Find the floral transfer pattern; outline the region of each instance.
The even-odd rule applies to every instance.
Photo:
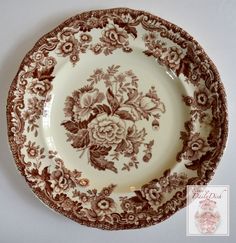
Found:
[[[12,84],[9,93],[7,107],[8,133],[11,149],[18,168],[34,192],[43,202],[56,211],[82,224],[103,229],[131,229],[149,226],[161,222],[169,217],[186,205],[186,185],[205,184],[210,180],[222,155],[225,145],[228,131],[226,99],[224,90],[217,69],[201,47],[189,34],[173,24],[143,11],[119,8],[115,9],[92,11],[80,14],[68,20],[40,39],[31,51],[26,55]],[[186,167],[183,174],[168,170],[161,177],[143,185],[140,189],[116,199],[116,185],[108,185],[100,191],[89,187],[89,179],[81,177],[81,172],[68,170],[55,151],[47,151],[41,146],[38,134],[39,129],[38,125],[43,113],[43,106],[49,99],[56,73],[57,62],[63,59],[69,60],[74,68],[83,54],[89,52],[96,55],[109,55],[121,52],[133,52],[132,48],[135,41],[142,43],[143,53],[148,57],[153,57],[162,65],[172,70],[194,92],[183,95],[183,101],[190,110],[191,120],[186,121],[184,130],[180,134],[183,145],[176,159]],[[83,117],[80,129],[85,129],[83,122],[95,115],[91,128],[96,129],[100,123],[99,116],[103,114],[108,119],[102,103],[107,98],[106,94],[101,95],[94,85],[97,81],[92,78],[89,85],[94,87],[87,92],[80,91],[84,96],[80,108],[73,111],[77,117]],[[112,142],[118,142],[123,137],[120,132],[124,127],[119,116],[108,121],[109,125],[116,127],[116,134],[112,136]],[[143,162],[150,160],[153,142],[147,141],[144,147]],[[91,138],[98,143],[105,137],[95,132]],[[132,163],[128,163],[123,167],[128,170],[137,166],[135,159]],[[139,102],[140,106],[152,113],[152,106],[145,106],[146,102]],[[158,129],[159,123],[158,118],[151,121],[153,128]],[[128,112],[139,119],[135,109],[129,108]],[[94,113],[90,110],[95,108],[95,103],[101,103],[98,110]],[[115,161],[119,154],[115,153],[111,155]],[[93,34],[96,30],[99,34],[96,39]],[[140,119],[146,119],[144,112]],[[204,134],[202,127],[208,128]],[[79,127],[73,127],[76,132]],[[70,104],[74,106],[72,99]]]
[[[81,215],[82,215],[92,221],[96,221],[101,222],[103,221],[115,224],[113,225],[122,223],[126,224],[128,228],[133,225],[139,225],[146,222],[153,220],[152,218],[156,213],[156,221],[159,216],[156,212],[156,210],[164,200],[164,194],[167,190],[171,192],[178,188],[184,188],[187,183],[187,178],[186,174],[179,174],[175,173],[171,175],[170,170],[164,171],[164,176],[158,180],[154,180],[142,187],[140,191],[135,191],[133,196],[129,198],[127,197],[120,197],[119,200],[123,213],[120,215],[116,213],[116,202],[110,196],[115,188],[117,186],[112,184],[104,188],[99,192],[96,189],[81,193],[80,191],[76,190],[73,191],[73,198],[77,198],[79,201],[84,203],[87,206],[81,210]],[[162,179],[165,178],[165,184],[161,183]],[[148,213],[143,213],[145,208]]]
[[[127,29],[121,28],[112,24],[109,24],[106,20],[99,23],[94,23],[91,19],[91,22],[87,22],[87,26],[81,26],[80,29],[68,28],[61,32],[55,37],[49,39],[49,44],[57,46],[56,51],[59,56],[65,57],[69,57],[70,62],[74,65],[80,60],[80,54],[86,53],[86,51],[90,50],[96,55],[103,53],[103,54],[108,55],[112,54],[116,49],[120,49],[125,52],[132,52],[132,48],[129,45],[129,35],[133,34]],[[97,25],[97,28],[105,28],[101,33],[101,37],[95,42],[92,37],[89,33],[83,33],[76,37],[76,36],[80,31],[81,27],[84,30],[88,29],[88,32],[91,27],[88,27],[91,23],[93,27]]]
[[[159,123],[160,114],[165,112],[165,106],[158,96],[155,87],[151,87],[147,93],[139,92],[138,87],[139,80],[131,70],[124,72],[119,72],[120,66],[113,65],[108,67],[106,71],[97,68],[87,81],[89,85],[85,86],[78,90],[74,91],[72,95],[66,98],[64,111],[69,120],[63,121],[61,125],[63,125],[67,131],[67,137],[73,148],[84,151],[88,151],[88,162],[95,168],[99,170],[110,170],[117,173],[118,171],[115,165],[114,161],[119,161],[122,155],[130,160],[124,164],[122,170],[130,170],[131,167],[138,168],[139,160],[138,162],[137,157],[140,152],[141,145],[147,148],[143,150],[143,162],[149,162],[152,156],[152,147],[154,144],[154,140],[146,142],[145,138],[147,134],[145,127],[141,130],[137,128],[136,122],[144,119],[151,122],[155,131]],[[102,81],[105,85],[104,92],[97,90],[96,85]],[[109,155],[113,157],[110,161],[107,158]]]
[[[48,53],[44,54],[40,51],[38,51],[32,55],[31,60],[35,61],[35,66],[30,67],[26,70],[22,71],[22,76],[30,79],[30,83],[27,90],[31,95],[27,102],[27,107],[28,109],[24,111],[22,115],[24,119],[28,122],[27,132],[34,132],[34,136],[37,137],[38,135],[38,123],[37,125],[38,120],[42,115],[45,102],[49,102],[51,98],[50,93],[52,89],[52,82],[54,78],[53,73],[56,62],[55,58],[48,56]]]
[[[27,147],[27,156],[30,158],[34,156],[36,162],[32,163],[31,162],[25,163],[25,173],[26,179],[33,189],[42,191],[47,195],[48,199],[52,201],[65,212],[70,212],[82,219],[89,220],[93,222],[105,222],[116,225],[122,223],[127,225],[127,227],[150,221],[155,214],[156,216],[156,221],[160,216],[155,212],[164,200],[164,193],[168,192],[170,193],[174,191],[185,187],[188,179],[186,174],[182,173],[178,174],[176,172],[171,174],[170,170],[165,171],[163,176],[150,182],[142,187],[140,191],[135,191],[133,196],[129,199],[127,196],[119,198],[121,208],[124,212],[120,215],[116,213],[117,209],[117,203],[111,196],[117,185],[112,184],[99,191],[96,189],[86,190],[89,184],[88,180],[82,177],[82,173],[76,170],[71,171],[64,167],[64,162],[57,156],[57,152],[51,151],[46,155],[44,148],[41,148],[33,142],[29,141]],[[45,158],[51,159],[51,166],[44,166],[43,162]],[[67,196],[70,191],[72,193],[72,197]],[[87,185],[83,183],[87,180]],[[148,212],[144,214],[144,210]]]
[[[221,146],[224,141],[220,137],[225,135],[218,126],[222,127],[225,122],[227,123],[226,118],[221,116],[219,112],[225,113],[224,109],[226,108],[221,99],[223,94],[219,95],[223,89],[221,83],[215,81],[215,75],[212,70],[211,65],[214,67],[212,63],[206,58],[201,49],[196,43],[188,42],[183,43],[182,41],[176,39],[170,34],[170,38],[174,43],[178,43],[179,47],[173,46],[167,47],[166,42],[163,42],[161,38],[161,34],[152,32],[147,34],[143,38],[146,49],[143,53],[148,56],[153,56],[160,64],[173,70],[176,76],[184,75],[184,80],[190,85],[194,87],[194,91],[192,95],[183,95],[182,99],[186,106],[190,108],[190,120],[185,122],[185,131],[180,131],[180,138],[183,142],[183,146],[180,152],[177,154],[176,159],[179,162],[185,161],[185,167],[193,171],[197,171],[197,176],[191,179],[191,183],[206,183],[213,174],[212,168],[214,159],[221,154],[216,149]],[[205,127],[205,130],[198,127]],[[202,134],[198,131],[202,129]]]

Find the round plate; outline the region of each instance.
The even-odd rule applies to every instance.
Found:
[[[227,135],[227,115],[224,89],[215,66],[196,41],[179,27],[146,12],[123,8],[85,12],[69,19],[41,38],[25,57],[9,91],[7,110],[9,142],[18,168],[36,195],[47,205],[56,211],[82,224],[103,229],[125,229],[145,227],[163,221],[186,205],[186,185],[206,184],[212,176],[224,149]]]

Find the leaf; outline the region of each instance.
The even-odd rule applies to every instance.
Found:
[[[79,128],[77,123],[72,121],[67,121],[60,124],[63,125],[66,129],[67,130],[72,133],[74,133],[74,134],[78,132]]]
[[[112,50],[113,49],[105,48],[103,52],[105,55],[106,56],[107,56],[113,53]]]
[[[113,184],[112,184],[108,186],[103,188],[99,194],[99,196],[110,196],[110,194],[115,190],[113,189],[117,186]]]
[[[45,167],[42,171],[41,176],[42,180],[48,181],[49,179],[50,181],[50,173],[48,171],[48,167],[50,166]]]
[[[77,134],[67,134],[68,138],[68,141],[72,141],[72,144],[71,145],[75,148],[81,149],[85,149],[89,144],[90,140],[89,137],[89,133],[87,129],[82,129],[80,130],[79,130]]]
[[[163,173],[165,177],[168,177],[170,174],[170,169],[166,169],[168,170],[164,171],[164,173]]]
[[[99,219],[99,217],[95,211],[91,209],[88,209],[86,210],[88,215],[89,215],[90,218],[97,220]]]
[[[47,80],[52,81],[54,79],[54,75],[53,77],[52,75],[54,68],[54,66],[53,66],[49,68],[44,68],[40,71],[41,70],[35,69],[33,72],[33,77],[36,78],[41,81],[42,80],[49,79]]]
[[[115,149],[116,152],[122,152],[126,150],[127,146],[127,142],[123,139],[122,140],[117,146]]]
[[[137,195],[134,197],[130,198],[131,200],[137,203],[142,203],[143,201],[147,201],[146,200],[143,196],[140,190],[136,190],[133,192]]]
[[[68,96],[65,101],[65,106],[63,110],[64,110],[65,116],[69,117],[73,116],[74,112],[73,113],[73,109],[75,102],[75,101],[73,97]]]
[[[190,132],[193,130],[194,130],[193,122],[191,120],[186,122],[185,122],[184,126],[187,131]]]
[[[38,135],[38,131],[36,129],[34,135],[36,138]]]
[[[84,120],[86,121],[81,122],[80,120],[78,123],[79,130],[80,129],[87,129],[88,123],[88,121]]]
[[[39,176],[38,169],[35,169],[35,168],[31,170],[30,173],[33,177]]]
[[[109,161],[105,159],[105,156],[108,155],[108,154],[112,147],[108,147],[96,145],[92,145],[94,146],[91,146],[89,152],[90,156],[90,160],[89,161],[92,166],[96,169],[101,170],[105,170],[107,169],[112,171],[116,173],[117,173],[117,169],[114,165],[114,162]]]
[[[110,107],[105,104],[101,105],[98,105],[92,110],[96,111],[94,112],[98,114],[106,112],[104,113],[107,113],[109,116],[111,114],[111,110]]]
[[[190,162],[186,164],[185,163],[185,167],[191,170],[197,170],[200,166],[200,165],[199,161],[195,160],[195,161]]]
[[[139,95],[137,90],[135,89],[130,89],[128,93],[127,92],[128,98],[125,102],[125,104],[128,104],[134,106],[134,103],[137,98],[138,98],[138,94]]]
[[[113,114],[119,107],[120,107],[118,99],[115,97],[111,89],[109,87],[106,94],[108,102],[112,109]]]
[[[117,115],[122,119],[127,120],[135,121],[135,120],[129,112],[124,110],[119,110],[121,111],[118,110],[114,113]]]
[[[113,75],[119,71],[117,70],[121,67],[118,65],[113,65],[107,68],[107,72],[108,74],[113,76]]]
[[[49,67],[51,68],[43,68],[41,72],[40,73],[41,76],[48,76],[52,74],[54,69],[54,66]]]
[[[40,151],[41,156],[44,152],[44,148],[41,148]]]
[[[127,137],[129,140],[137,142],[143,142],[144,140],[145,135],[146,137],[146,131],[144,127],[141,131],[137,131],[137,129],[135,125],[132,125],[134,126],[128,128]]]
[[[180,139],[184,141],[186,143],[185,141],[188,141],[189,134],[183,131],[181,131],[180,134]]]
[[[128,34],[130,34],[135,38],[137,38],[137,31],[135,27],[133,27],[126,25],[124,29],[126,30]]]
[[[185,57],[185,58],[180,60],[180,64],[178,69],[176,71],[177,76],[179,76],[181,73],[187,77],[189,77],[191,72],[191,68],[190,64],[191,62],[192,61],[188,60],[189,59]]]
[[[140,145],[144,140],[145,135],[146,137],[146,131],[144,127],[141,131],[137,131],[137,129],[135,125],[132,125],[134,126],[128,128],[127,133],[126,139],[128,143],[132,145],[132,153],[138,154]],[[127,156],[130,154],[125,155]]]
[[[153,54],[153,52],[149,50],[147,50],[143,51],[144,54],[148,56],[152,56]]]

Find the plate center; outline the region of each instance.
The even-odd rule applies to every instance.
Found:
[[[138,189],[147,182],[162,175],[165,170],[173,167],[176,162],[176,155],[181,149],[181,144],[179,140],[180,132],[183,127],[184,122],[188,117],[188,111],[183,104],[182,97],[186,92],[182,83],[172,72],[159,65],[154,58],[145,56],[138,48],[131,53],[119,53],[119,55],[101,56],[95,56],[83,55],[77,67],[71,67],[71,63],[66,63],[58,70],[54,81],[51,101],[47,105],[47,113],[43,119],[43,129],[46,140],[46,145],[49,150],[56,150],[68,169],[76,169],[82,172],[83,176],[87,178],[91,187],[100,189],[112,183],[117,185],[117,191],[122,192]]]

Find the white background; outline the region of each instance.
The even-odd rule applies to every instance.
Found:
[[[199,242],[206,239],[208,243],[226,242],[236,242],[235,232],[236,224],[235,196],[236,144],[236,81],[235,77],[236,63],[236,0],[125,0],[111,0],[101,1],[89,0],[85,1],[73,0],[0,0],[0,110],[0,243],[36,243],[40,242],[51,243],[78,242],[82,243],[119,242],[144,242],[148,243],[161,242]],[[230,237],[209,237],[205,239],[198,237],[186,237],[186,209],[182,210],[164,222],[155,226],[140,230],[118,231],[111,232],[94,229],[82,226],[50,210],[34,197],[30,190],[15,168],[13,160],[7,143],[5,109],[7,94],[9,86],[15,75],[21,61],[26,53],[42,35],[48,32],[69,17],[87,10],[116,7],[122,6],[149,11],[182,27],[197,39],[217,66],[227,92],[230,128],[227,148],[211,184],[224,185],[231,185],[230,206]]]

